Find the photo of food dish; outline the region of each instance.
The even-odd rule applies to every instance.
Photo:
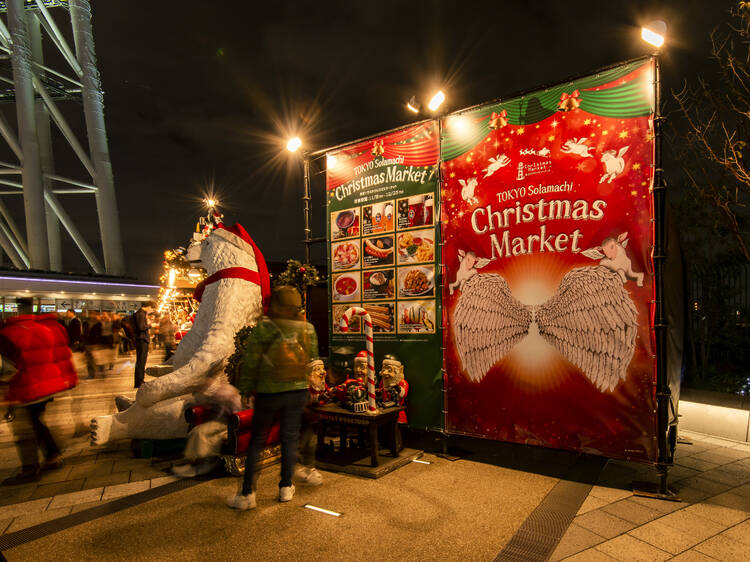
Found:
[[[341,329],[341,319],[346,311],[351,305],[332,305],[332,328],[334,333],[344,333]],[[348,325],[348,329],[346,333],[359,333],[361,330],[360,316],[352,316]]]
[[[400,268],[398,272],[398,297],[431,296],[434,294],[434,268],[428,267],[410,267],[408,268]]]
[[[333,271],[351,269],[359,267],[360,252],[358,241],[352,241],[333,244],[331,249],[332,269]]]
[[[409,263],[432,262],[435,258],[434,229],[425,229],[405,232],[398,234],[397,238],[398,258],[398,264]]]
[[[359,282],[359,274],[354,274],[346,273],[332,277],[332,301],[347,301],[358,300],[360,291]]]
[[[337,240],[359,236],[360,232],[360,223],[359,208],[354,208],[332,213],[331,214],[331,240]]]
[[[373,300],[390,298],[394,298],[394,269],[389,270],[367,271],[363,272],[363,300]]]
[[[394,264],[394,240],[393,235],[363,239],[363,247],[362,258],[364,267],[373,267]]]
[[[364,308],[370,315],[374,332],[385,333],[390,333],[394,332],[394,312],[395,308],[393,303],[379,303],[377,304],[365,304]]]
[[[435,300],[414,300],[416,301],[400,302],[398,305],[398,331],[401,333],[434,333],[436,328],[435,317]]]

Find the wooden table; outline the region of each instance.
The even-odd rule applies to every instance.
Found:
[[[374,468],[379,465],[378,454],[379,449],[378,436],[378,430],[380,426],[387,426],[391,437],[391,452],[393,457],[398,457],[401,446],[401,436],[398,421],[399,412],[405,410],[406,406],[397,406],[386,408],[378,408],[376,414],[358,413],[333,405],[313,406],[313,411],[321,417],[318,430],[318,449],[322,451],[327,430],[329,424],[340,424],[340,449],[346,449],[346,429],[351,426],[362,428],[367,427],[369,434],[369,441],[371,457],[371,464]]]

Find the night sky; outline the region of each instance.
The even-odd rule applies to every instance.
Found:
[[[201,211],[203,194],[214,192],[229,223],[241,222],[271,262],[303,257],[303,238],[301,160],[283,150],[286,138],[297,133],[311,150],[339,144],[416,120],[403,106],[412,94],[423,102],[438,86],[446,91],[448,112],[558,81],[651,52],[639,37],[641,24],[658,18],[668,22],[668,46],[663,59],[664,99],[685,80],[694,81],[698,72],[710,78],[709,35],[712,28],[728,20],[729,1],[686,0],[663,2],[634,1],[374,2],[229,2],[132,0],[128,2],[92,2],[94,35],[105,97],[105,112],[128,274],[147,282],[157,282],[163,250],[185,244]],[[92,197],[63,200],[97,250],[97,224]],[[314,235],[324,235],[323,198],[314,201]],[[64,256],[66,270],[85,269],[67,241]],[[55,147],[59,169],[66,170],[67,153]],[[323,263],[323,252],[314,252],[315,262]]]

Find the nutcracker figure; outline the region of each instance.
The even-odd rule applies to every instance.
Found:
[[[386,355],[383,360],[379,376],[378,390],[377,394],[380,399],[380,405],[384,407],[388,407],[396,405],[404,405],[409,387],[408,383],[405,379],[403,365],[394,355]],[[407,423],[406,411],[399,412],[399,423]]]
[[[321,405],[330,401],[329,388],[326,381],[327,372],[323,360],[313,360],[307,364],[307,378],[309,386],[309,391],[312,403]]]

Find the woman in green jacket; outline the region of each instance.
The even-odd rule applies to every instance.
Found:
[[[308,384],[306,378],[306,364],[311,360],[318,358],[317,336],[314,327],[305,320],[301,296],[296,288],[289,286],[279,286],[272,293],[268,316],[264,316],[251,333],[240,369],[238,387],[243,396],[254,395],[254,413],[252,421],[252,433],[247,456],[245,474],[241,490],[227,501],[230,507],[241,510],[253,509],[256,504],[254,487],[257,461],[272,422],[278,413],[280,423],[281,447],[281,477],[279,485],[279,501],[285,502],[292,499],[295,489],[292,483],[292,476],[296,461],[300,426],[303,410],[308,398]]]

